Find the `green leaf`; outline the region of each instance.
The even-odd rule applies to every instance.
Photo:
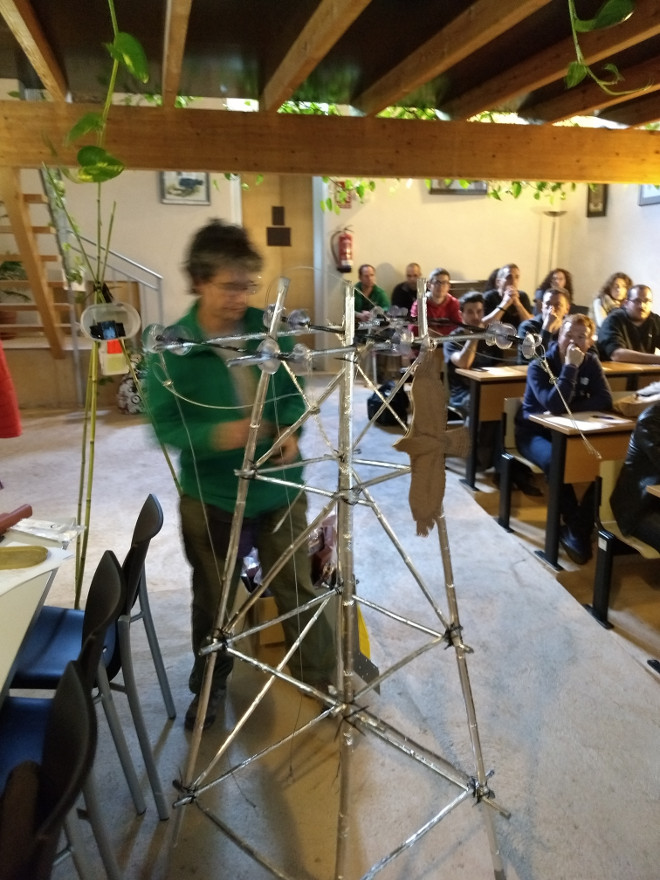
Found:
[[[118,176],[124,169],[124,164],[101,147],[89,145],[80,149],[77,156],[79,165],[78,172],[78,178],[83,182],[89,182],[102,183]]]
[[[131,35],[124,32],[118,32],[111,44],[104,44],[112,58],[124,67],[131,74],[142,83],[146,83],[149,79],[148,64],[145,52],[139,41]]]
[[[521,181],[512,181],[512,186],[511,186],[513,198],[517,199],[521,195],[523,187]]]
[[[619,82],[621,82],[624,78],[615,64],[611,63],[604,64],[604,69],[609,72],[612,76],[612,78],[609,82],[609,84],[613,84]]]
[[[327,210],[332,211],[333,209],[333,202],[331,197],[328,197],[325,202]]]
[[[70,130],[66,138],[66,143],[71,143],[77,140],[81,137],[91,132],[99,132],[103,130],[103,118],[101,113],[97,112],[91,112],[84,115]]]
[[[569,65],[565,81],[567,88],[571,88],[579,84],[588,74],[588,66],[578,61],[572,61]]]
[[[607,0],[598,12],[594,20],[593,29],[597,29],[606,28],[621,23],[629,18],[634,12],[634,4],[633,0]]]

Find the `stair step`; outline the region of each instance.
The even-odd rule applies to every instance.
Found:
[[[35,302],[21,303],[0,301],[0,311],[22,312],[25,311],[37,311],[38,307]],[[53,302],[51,305],[53,309],[60,311],[69,310],[69,303],[65,302]]]
[[[29,280],[23,279],[0,279],[0,289],[14,288],[19,289],[30,289],[30,284]],[[66,285],[64,281],[60,280],[47,281],[47,286],[54,289],[57,288],[64,288]]]
[[[56,230],[54,226],[49,225],[47,226],[32,226],[31,230],[35,235],[44,234],[55,234]],[[14,231],[12,226],[8,225],[0,225],[0,234],[13,235]]]
[[[0,261],[22,262],[22,258],[20,254],[15,254],[8,253],[4,254],[0,254]],[[41,261],[46,262],[57,262],[60,258],[58,254],[39,254]]]

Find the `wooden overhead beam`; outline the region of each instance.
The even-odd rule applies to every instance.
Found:
[[[259,99],[259,109],[265,111],[275,111],[290,97],[368,5],[372,0],[322,0],[266,85]]]
[[[116,105],[110,110],[106,147],[131,169],[176,170],[384,177],[546,180],[604,183],[651,183],[660,182],[660,133],[651,131],[591,129],[568,126],[505,125],[476,123],[252,113]],[[82,115],[99,106],[0,101],[0,167],[37,167],[42,164],[75,165],[75,148],[65,145],[65,135]],[[58,158],[53,158],[49,144],[58,148]]]
[[[66,79],[44,34],[40,24],[28,0],[3,0],[0,4],[0,13],[31,64],[48,93],[56,101],[66,101],[68,90]]]
[[[660,121],[660,96],[657,92],[647,97],[642,97],[624,106],[617,106],[610,108],[606,112],[602,114],[603,118],[622,124],[630,126],[640,126]]]
[[[443,73],[455,64],[490,42],[547,4],[551,0],[500,0],[496,3],[491,0],[478,0],[399,64],[367,89],[351,103],[366,114],[374,114],[400,101],[416,89]]]
[[[454,119],[466,119],[480,112],[502,108],[519,96],[530,93],[565,76],[570,62],[575,60],[575,49],[572,38],[567,38],[493,77],[482,85],[443,105],[442,109]],[[660,0],[638,0],[634,14],[627,21],[610,28],[581,34],[580,45],[586,61],[590,65],[612,58],[615,54],[660,34]]]
[[[599,110],[629,101],[644,94],[649,94],[660,89],[660,62],[655,58],[620,72],[625,79],[611,87],[615,94],[607,93],[591,79],[578,86],[566,91],[553,99],[523,108],[518,111],[523,118],[541,120],[551,123],[571,118],[577,115],[588,116]],[[632,91],[638,94],[628,94]]]
[[[174,107],[176,98],[179,92],[184,52],[192,0],[167,0],[163,52],[163,74],[162,96],[164,107]]]

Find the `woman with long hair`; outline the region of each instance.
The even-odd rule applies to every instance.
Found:
[[[593,318],[596,324],[599,329],[605,318],[613,309],[621,307],[627,296],[627,292],[633,285],[632,279],[627,274],[620,272],[615,272],[608,278],[602,286],[592,305]]]

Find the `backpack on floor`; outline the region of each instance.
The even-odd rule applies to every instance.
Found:
[[[403,387],[394,394],[392,393],[396,384],[396,380],[389,380],[379,387],[379,392],[388,402],[390,406],[399,417],[403,423],[407,424],[407,418],[410,407],[410,401],[407,393]],[[372,419],[381,406],[383,401],[375,391],[367,400],[367,408],[368,418]],[[400,424],[387,406],[376,419],[376,423],[385,426],[396,426]]]

